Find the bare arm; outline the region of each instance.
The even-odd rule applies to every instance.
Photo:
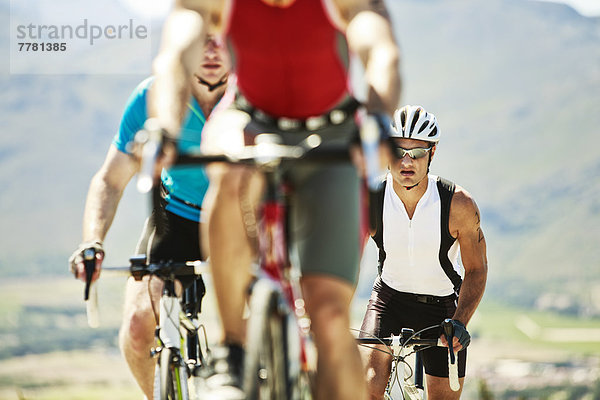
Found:
[[[487,270],[486,241],[480,225],[480,212],[474,200],[465,190],[457,186],[457,189],[452,201],[450,213],[450,231],[457,239],[459,244],[465,273],[458,301],[458,306],[453,318],[467,325],[476,309],[484,293],[487,277]]]
[[[154,74],[156,78],[149,99],[149,115],[158,119],[160,126],[168,131],[170,135],[178,137],[182,121],[186,111],[186,103],[190,95],[189,78],[201,63],[205,36],[210,24],[214,24],[220,14],[221,1],[213,0],[201,0],[193,1],[179,0],[164,25],[160,51],[153,64]]]
[[[134,157],[121,152],[111,145],[103,165],[97,173],[92,178],[88,192],[83,219],[83,242],[103,242],[115,216],[118,204],[125,188],[133,176],[139,170],[139,163]]]
[[[92,277],[92,281],[98,279],[104,255],[102,244],[115,216],[118,205],[125,187],[140,167],[138,159],[134,157],[121,152],[111,145],[104,163],[98,172],[93,177],[89,188],[84,212],[82,242],[69,259],[70,270],[80,279],[86,281],[85,267],[82,258],[82,251],[92,246],[96,251],[96,269]]]
[[[358,55],[365,69],[365,78],[367,86],[367,98],[366,105],[368,110],[372,112],[385,112],[391,116],[400,103],[401,88],[402,84],[399,70],[400,60],[400,51],[393,34],[392,25],[383,0],[337,0],[342,18],[348,21],[346,32],[348,43],[351,51]]]

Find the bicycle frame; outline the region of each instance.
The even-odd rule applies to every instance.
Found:
[[[453,332],[445,329],[452,329],[447,319],[440,325],[432,326],[415,333],[413,329],[407,328],[403,328],[400,335],[393,335],[388,338],[377,338],[373,337],[361,338],[356,339],[359,345],[375,344],[388,346],[389,351],[382,350],[392,356],[390,374],[384,394],[386,400],[391,400],[396,381],[401,391],[402,399],[417,400],[424,399],[423,371],[423,366],[420,351],[430,347],[436,346],[443,347],[441,340],[438,338],[431,338],[425,339],[420,337],[420,334],[425,331],[442,327],[448,341],[448,335],[452,338]],[[457,359],[454,357],[450,357],[450,350],[454,356],[453,350],[449,349],[448,365],[449,369],[449,383],[452,390],[459,390],[457,364]],[[406,358],[414,353],[415,357],[414,370],[410,368]],[[403,370],[402,379],[399,379],[398,364],[403,363]],[[412,346],[412,351],[408,351]],[[414,377],[413,381],[410,380]]]
[[[131,257],[129,267],[103,267],[103,273],[131,276],[138,280],[147,275],[159,277],[165,282],[159,302],[159,307],[157,325],[155,332],[157,347],[153,348],[149,356],[157,358],[154,389],[154,398],[159,399],[188,400],[193,392],[188,390],[189,378],[199,375],[200,368],[207,363],[199,339],[198,331],[202,328],[197,319],[205,289],[200,275],[206,267],[200,262],[146,264],[146,255]],[[183,290],[182,296],[178,296],[175,282],[178,276],[186,276],[194,278],[191,284]],[[86,268],[96,268],[92,259],[86,263]],[[90,303],[92,312],[96,313],[97,305]],[[207,341],[204,345],[208,352]]]
[[[182,295],[178,296],[175,282],[177,278],[177,264],[171,265],[171,271],[166,273],[159,273],[163,267],[169,270],[169,264],[153,267],[155,264],[145,265],[145,258],[136,260],[132,257],[132,267],[137,260],[139,269],[145,270],[141,274],[150,274],[162,278],[164,285],[159,303],[159,319],[155,335],[158,347],[152,350],[151,356],[158,356],[155,376],[154,397],[158,399],[167,399],[188,400],[195,390],[189,391],[188,379],[199,375],[199,370],[206,362],[199,341],[198,331],[201,327],[197,320],[202,298],[205,292],[203,283],[198,287],[201,280],[199,271],[195,267],[191,273],[188,262],[187,275],[195,277],[189,286],[183,289]]]
[[[288,252],[288,232],[286,224],[287,220],[286,188],[278,168],[264,170],[266,185],[264,198],[259,209],[259,222],[258,236],[260,269],[256,280],[268,279],[281,293],[290,312],[294,316],[295,324],[294,328],[298,330],[300,341],[299,355],[300,371],[307,373],[314,368],[315,361],[311,359],[310,341],[310,320],[305,309],[299,281],[300,273],[299,268],[290,262]]]
[[[187,385],[188,371],[181,353],[180,344],[181,343],[179,317],[181,313],[181,306],[178,298],[175,292],[175,285],[174,280],[166,280],[164,286],[163,292],[159,304],[159,324],[155,332],[158,347],[152,350],[152,356],[159,356],[155,374],[154,397],[158,399],[167,399],[171,394],[176,399],[187,400],[189,396]],[[165,380],[165,370],[174,372],[174,376],[168,377],[168,371]],[[169,393],[171,383],[174,387],[175,393]],[[160,354],[165,351],[167,354]]]
[[[313,162],[311,150],[320,145],[322,139],[316,134],[308,136],[301,144],[294,146],[281,145],[276,134],[261,134],[256,137],[254,146],[246,146],[241,154],[230,156],[226,154],[207,156],[179,156],[175,163],[179,165],[218,162],[251,165],[264,174],[266,183],[265,197],[259,208],[258,247],[260,266],[256,279],[249,289],[251,315],[247,331],[252,333],[254,326],[265,336],[275,336],[268,350],[258,349],[266,343],[254,334],[253,338],[247,337],[244,385],[247,391],[261,393],[263,387],[274,398],[292,399],[309,397],[305,392],[303,383],[316,364],[314,351],[310,352],[310,320],[306,312],[299,283],[300,273],[298,267],[291,264],[288,255],[288,232],[286,228],[287,216],[286,194],[279,166],[281,162],[297,160],[305,155]],[[350,162],[348,148],[319,152],[317,160],[328,162]],[[276,374],[288,381],[285,389],[281,389]],[[255,292],[259,292],[264,297],[253,302]],[[283,373],[273,365],[284,365],[286,369]],[[274,352],[284,352],[284,358],[273,356]],[[291,392],[303,394],[290,396]],[[249,399],[256,395],[247,393]],[[151,154],[155,157],[157,152],[153,150]],[[147,135],[151,142],[153,135]],[[257,309],[252,311],[254,302]]]

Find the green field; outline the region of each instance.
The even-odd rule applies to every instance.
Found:
[[[25,280],[0,282],[0,399],[63,399],[141,399],[141,394],[137,388],[117,347],[116,340],[120,318],[124,279],[104,278],[99,289],[102,324],[101,329],[92,329],[86,326],[81,284],[69,278],[55,278],[42,281]],[[468,326],[473,338],[469,351],[468,377],[463,399],[479,399],[482,384],[494,393],[497,399],[508,399],[512,390],[520,388],[518,393],[533,393],[521,398],[553,398],[570,387],[591,393],[598,384],[600,372],[600,340],[581,342],[583,335],[600,330],[600,320],[516,308],[485,300]],[[218,327],[213,299],[208,295],[204,309],[211,343],[216,340]],[[356,299],[353,306],[352,327],[359,328],[367,299]],[[530,337],[518,327],[524,320],[537,326],[540,338]],[[547,332],[556,332],[561,328],[567,335],[544,339]],[[544,378],[550,373],[554,382],[551,386]],[[547,395],[538,394],[543,390],[552,392]]]

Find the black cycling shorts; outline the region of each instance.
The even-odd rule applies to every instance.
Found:
[[[374,284],[373,289],[362,324],[360,337],[387,337],[400,334],[402,328],[412,328],[416,332],[424,328],[435,325],[440,325],[443,320],[452,317],[456,309],[456,296],[440,297],[429,296],[428,302],[419,302],[416,295],[397,291],[387,285],[378,277]],[[438,377],[448,377],[448,352],[446,347],[432,347],[421,352],[426,374]],[[458,369],[459,377],[465,377],[467,352],[464,348],[458,354]],[[436,338],[440,336],[440,329],[433,329],[425,332],[420,336],[423,338]]]
[[[166,210],[166,200],[161,196],[157,196],[159,199],[146,223],[136,249],[136,254],[150,254],[149,262],[170,261],[183,262],[188,261],[203,260],[201,252],[200,243],[199,223],[182,217]]]

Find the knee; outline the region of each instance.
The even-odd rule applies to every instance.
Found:
[[[155,317],[151,308],[140,305],[134,305],[126,309],[119,336],[120,347],[124,351],[131,351],[138,354],[142,353],[146,354],[154,342],[154,332],[156,325]]]
[[[315,339],[317,346],[321,349],[335,349],[342,345],[345,346],[347,341],[346,339],[350,336],[349,327],[349,317],[347,308],[343,305],[334,301],[323,303],[310,313],[312,328],[315,335]]]
[[[241,190],[241,171],[238,169],[228,167],[224,167],[219,173],[211,177],[211,183],[216,184],[216,195],[219,202],[226,201],[238,200]]]
[[[242,195],[246,197],[251,203],[255,203],[259,199],[262,192],[263,182],[261,175],[251,168],[240,166],[223,165],[219,164],[208,170],[208,174],[211,184],[208,191],[213,190],[214,201],[215,205],[238,203]]]
[[[353,337],[350,332],[349,327],[349,310],[352,294],[352,290],[350,286],[335,279],[323,279],[323,277],[311,276],[303,277],[303,290],[306,302],[307,310],[311,319],[311,325],[315,336],[315,340],[320,353],[327,350],[337,351],[340,349],[345,348],[350,344],[355,345]]]
[[[209,190],[214,190],[214,196],[220,201],[225,201],[238,198],[241,189],[244,171],[241,167],[221,164],[217,164],[207,167],[207,173],[211,183]]]

